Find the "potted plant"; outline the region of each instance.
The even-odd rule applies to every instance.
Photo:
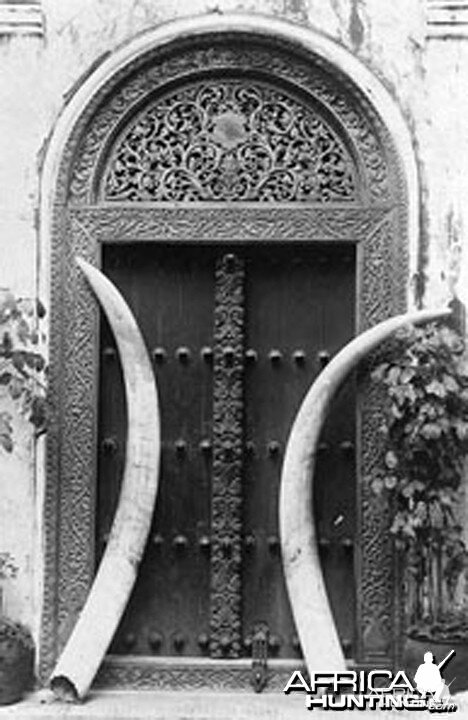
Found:
[[[7,618],[1,612],[0,617],[0,705],[10,704],[21,700],[26,690],[30,689],[33,680],[34,648],[32,637],[27,629],[22,625]],[[5,580],[16,576],[17,570],[12,557],[9,553],[3,552],[0,556],[0,580]]]
[[[45,396],[46,362],[40,349],[43,339],[38,328],[40,320],[44,315],[44,308],[40,303],[16,297],[9,291],[4,290],[0,292],[0,453],[13,453],[15,442],[15,414],[25,417],[32,425],[36,435],[44,433],[46,422],[46,401]],[[32,682],[33,676],[34,650],[32,638],[28,630],[20,624],[5,617],[3,613],[2,593],[0,591],[0,705],[19,701]],[[17,568],[9,552],[0,552],[0,582],[13,578],[17,575]]]
[[[456,659],[450,663],[450,674],[458,677],[453,689],[468,688],[468,604],[467,553],[463,539],[461,493],[468,446],[468,361],[463,340],[454,329],[433,323],[419,328],[409,327],[398,333],[372,372],[372,380],[384,389],[386,396],[386,411],[381,430],[384,436],[384,452],[382,465],[371,479],[371,487],[377,495],[386,497],[392,512],[391,532],[401,559],[407,636],[404,661],[406,669],[414,672],[427,650],[431,650],[438,662],[442,661],[449,650],[456,647]],[[457,672],[456,664],[462,665],[464,671]]]

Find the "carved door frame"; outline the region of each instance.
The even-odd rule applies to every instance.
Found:
[[[309,49],[307,54],[287,24],[271,22],[283,31],[259,32],[257,20],[233,18],[218,25],[201,22],[196,33],[178,35],[169,30],[164,43],[154,44],[110,74],[65,130],[66,140],[56,161],[52,207],[47,207],[51,241],[50,390],[52,413],[48,435],[45,498],[45,559],[44,598],[40,650],[41,674],[46,678],[86,598],[94,573],[94,532],[97,416],[98,346],[98,311],[74,261],[77,254],[100,267],[102,242],[192,242],[194,238],[205,242],[230,243],[234,232],[237,242],[349,242],[357,247],[357,333],[405,308],[412,210],[408,208],[409,178],[389,131],[363,91],[335,65]],[[286,203],[280,207],[251,202],[222,205],[213,202],[177,203],[112,203],[98,195],[103,163],[102,149],[114,141],[122,128],[122,118],[134,117],[159,88],[186,81],[194,70],[251,73],[289,86],[311,103],[319,102],[341,127],[358,158],[366,193],[359,205]],[[398,616],[394,601],[394,559],[388,536],[388,517],[373,497],[367,480],[379,459],[381,400],[362,377],[358,400],[357,499],[361,538],[356,557],[359,639],[356,662],[361,665],[391,664],[398,651]],[[147,662],[124,658],[106,660],[99,681],[107,685],[146,687],[195,687],[214,683],[218,687],[235,687],[249,683],[249,668],[234,660],[204,661],[191,668],[175,661]],[[277,683],[284,683],[290,671],[282,666],[277,673]],[[226,32],[232,49],[226,48]]]

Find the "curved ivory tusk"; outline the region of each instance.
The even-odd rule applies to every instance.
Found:
[[[114,334],[121,360],[126,394],[128,423],[125,467],[119,501],[106,550],[84,607],[51,677],[51,686],[56,695],[67,700],[82,698],[87,692],[111,641],[129,599],[150,528],[157,493],[160,450],[160,422],[155,379],[145,346],[133,314],[115,286],[98,270],[83,260],[76,259],[102,306]]]
[[[329,604],[319,560],[313,512],[313,479],[317,444],[330,401],[343,380],[359,361],[397,329],[409,323],[421,323],[441,318],[450,314],[450,309],[435,311],[419,311],[393,317],[364,332],[352,340],[331,360],[311,386],[297,414],[290,433],[284,459],[280,489],[279,518],[283,563],[289,597],[307,668],[310,674],[328,672],[343,672],[346,668],[344,657]]]

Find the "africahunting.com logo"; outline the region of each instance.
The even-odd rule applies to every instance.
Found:
[[[453,712],[458,708],[450,696],[449,687],[453,680],[447,684],[440,673],[456,653],[452,649],[440,664],[436,665],[431,651],[424,654],[424,662],[418,667],[413,684],[403,670],[393,673],[389,670],[377,669],[369,671],[347,671],[339,673],[313,673],[308,684],[300,670],[294,671],[284,689],[284,693],[306,692],[306,709],[339,710],[426,710],[430,712]]]

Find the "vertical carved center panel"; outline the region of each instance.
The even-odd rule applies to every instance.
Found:
[[[217,260],[215,272],[214,353],[213,443],[212,508],[212,529],[213,537],[211,563],[211,636],[210,649],[212,657],[237,657],[240,651],[241,631],[241,489],[243,438],[243,356],[244,334],[244,262],[234,254],[228,253]]]

